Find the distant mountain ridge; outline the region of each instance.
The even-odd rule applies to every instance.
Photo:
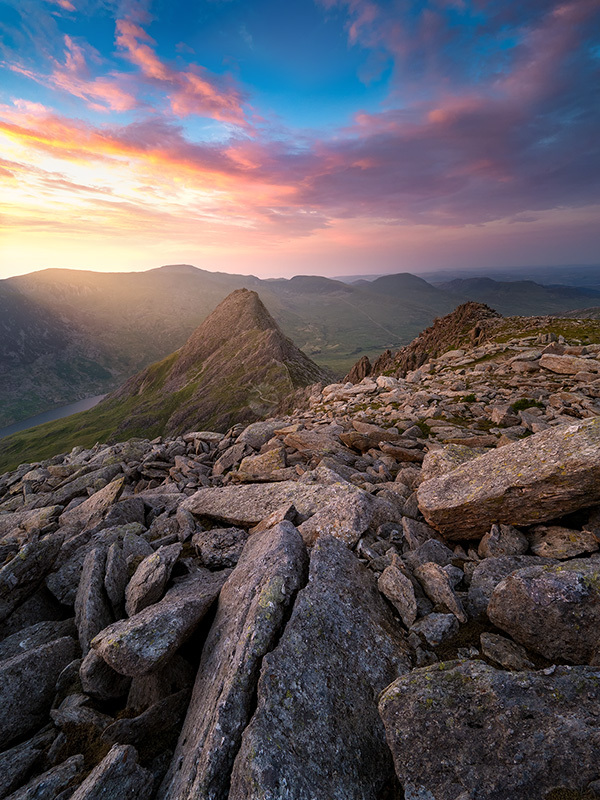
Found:
[[[284,334],[319,365],[331,368],[340,378],[361,355],[374,359],[384,350],[398,350],[439,317],[468,300],[487,303],[504,314],[555,314],[596,304],[600,296],[583,289],[544,287],[531,282],[501,282],[474,278],[435,286],[408,272],[348,283],[319,276],[296,276],[290,279],[269,279],[207,271],[185,264],[173,264],[144,272],[122,273],[101,273],[78,270],[47,270],[0,281],[0,307],[15,313],[4,313],[0,359],[4,351],[4,364],[0,386],[0,427],[75,400],[112,391],[132,375],[178,349],[226,296],[239,287],[257,292]]]

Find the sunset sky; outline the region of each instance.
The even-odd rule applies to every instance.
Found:
[[[315,273],[328,275],[423,270],[433,268],[600,262],[600,3],[596,0],[470,0],[196,0],[0,0],[0,278],[53,266],[116,271],[187,262],[203,268],[270,276]]]

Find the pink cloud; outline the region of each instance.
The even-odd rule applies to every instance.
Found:
[[[188,70],[178,70],[163,62],[157,55],[152,46],[157,44],[140,26],[126,19],[119,19],[116,24],[117,33],[116,37],[117,45],[124,50],[129,61],[139,67],[143,75],[147,80],[164,88],[167,93],[173,112],[180,117],[195,114],[240,125],[247,124],[242,106],[244,99],[240,91],[220,78],[199,65],[189,65]]]
[[[9,64],[9,69],[43,85],[66,92],[85,101],[89,107],[97,111],[126,111],[135,108],[138,104],[134,95],[123,88],[126,76],[113,73],[107,77],[91,77],[88,68],[84,48],[69,36],[64,35],[64,64],[52,58],[53,68],[51,74],[41,74],[25,68],[17,64]]]

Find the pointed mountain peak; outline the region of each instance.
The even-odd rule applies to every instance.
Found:
[[[236,422],[252,421],[273,413],[284,398],[297,389],[330,377],[313,362],[283,334],[255,291],[239,289],[229,294],[193,333],[183,347],[160,362],[152,365],[129,380],[109,398],[110,402],[128,401],[133,406],[119,428],[119,437],[146,424],[150,433],[180,433],[199,426],[215,430],[224,430]]]

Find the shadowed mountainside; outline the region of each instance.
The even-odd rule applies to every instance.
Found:
[[[75,445],[88,446],[97,441],[113,441],[138,436],[151,438],[163,434],[175,435],[191,429],[225,430],[235,422],[252,422],[274,413],[282,400],[297,389],[332,377],[330,373],[316,365],[283,334],[255,292],[241,288],[231,293],[195,331],[182,348],[137,374],[93,409],[0,439],[0,460],[2,464],[33,457],[34,453],[52,454]]]

